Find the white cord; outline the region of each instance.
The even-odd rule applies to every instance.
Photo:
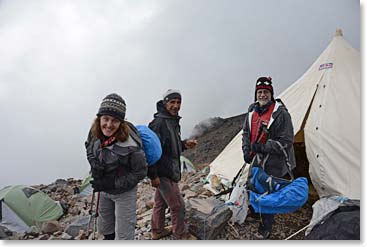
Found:
[[[288,240],[299,233],[304,230],[312,224],[309,224],[307,225],[301,229],[299,230],[295,233],[283,240]]]

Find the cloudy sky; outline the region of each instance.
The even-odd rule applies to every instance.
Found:
[[[328,45],[334,35],[336,28],[342,28],[346,40],[354,47],[360,51],[360,3],[356,0],[200,0],[145,0],[108,1],[78,0],[22,0],[0,0],[0,135],[2,139],[0,146],[1,161],[0,188],[6,185],[51,183],[58,178],[81,178],[88,173],[88,164],[85,156],[84,141],[99,105],[105,95],[112,92],[120,94],[127,102],[127,119],[136,124],[148,124],[155,111],[155,105],[165,91],[170,88],[179,89],[184,96],[181,111],[183,137],[189,137],[195,124],[210,117],[229,117],[243,113],[254,96],[254,85],[258,76],[271,75],[277,95],[300,77]]]

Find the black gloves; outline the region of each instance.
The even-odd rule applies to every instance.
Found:
[[[250,155],[244,155],[244,159],[247,164],[250,164],[252,161],[253,157]]]
[[[97,179],[93,179],[90,183],[92,184],[92,188],[93,188],[95,192],[104,191],[112,190],[115,189],[115,179],[112,177],[103,177],[105,178]]]
[[[265,148],[264,144],[258,143],[253,143],[251,149],[253,152],[258,153],[265,153]]]
[[[103,171],[91,168],[91,172],[92,178],[96,179],[100,179],[104,176],[104,172]]]

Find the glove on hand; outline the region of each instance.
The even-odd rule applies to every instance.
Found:
[[[258,143],[253,143],[252,146],[252,151],[256,153],[265,153],[264,148],[265,150],[265,148],[264,144]]]
[[[95,192],[104,191],[112,190],[115,189],[115,182],[113,178],[109,177],[105,177],[101,179],[95,179],[90,182],[92,184],[92,188],[93,188]]]
[[[158,188],[160,184],[160,180],[158,176],[157,178],[153,179],[151,179],[151,185],[156,188]]]
[[[91,169],[91,174],[93,179],[102,179],[104,175],[104,172],[100,170],[92,168]]]
[[[250,164],[252,161],[253,157],[250,155],[244,155],[244,159],[247,164]]]

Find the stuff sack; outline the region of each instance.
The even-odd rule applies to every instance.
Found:
[[[135,126],[138,131],[140,137],[142,141],[143,150],[144,150],[148,166],[152,166],[153,165],[160,159],[162,154],[162,150],[160,141],[158,137],[149,127],[142,125],[138,125],[136,126]]]
[[[277,191],[270,193],[266,193],[260,194],[250,190],[250,203],[256,213],[273,214],[294,212],[305,204],[308,198],[308,183],[307,178],[303,177],[299,177],[291,182],[287,185]]]

